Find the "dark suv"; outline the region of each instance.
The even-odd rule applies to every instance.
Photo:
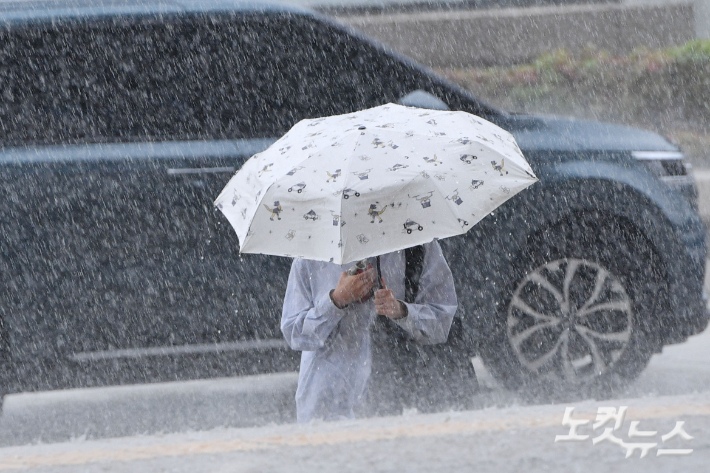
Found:
[[[495,375],[513,388],[529,383],[560,387],[598,386],[633,377],[664,344],[680,342],[705,328],[707,317],[702,294],[706,233],[695,209],[695,192],[680,150],[657,134],[608,124],[508,114],[485,105],[462,89],[379,44],[314,13],[288,7],[237,1],[79,1],[0,4],[0,242],[2,385],[4,392],[295,370],[297,358],[282,341],[278,323],[290,260],[256,255],[238,256],[238,240],[224,217],[213,209],[213,201],[229,178],[249,156],[265,148],[300,119],[349,112],[390,102],[464,110],[483,117],[512,132],[541,181],[510,201],[462,237],[442,241],[458,285],[461,309],[449,342],[463,359],[480,354]]]

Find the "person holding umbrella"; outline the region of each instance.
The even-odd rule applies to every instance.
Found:
[[[492,211],[537,180],[511,134],[492,123],[465,112],[431,110],[388,104],[353,113],[301,121],[269,148],[249,159],[229,182],[215,202],[237,233],[241,253],[257,253],[293,257],[280,326],[291,348],[302,351],[297,400],[299,422],[316,418],[334,419],[352,417],[365,401],[371,371],[405,382],[414,375],[401,360],[409,354],[423,354],[418,360],[429,359],[426,345],[446,342],[457,304],[452,275],[436,239],[463,234]],[[391,358],[390,368],[372,365],[374,349],[391,345],[404,347]],[[396,336],[383,338],[371,327],[387,326]],[[399,388],[389,392],[389,397],[403,397],[417,391]],[[367,260],[354,275],[347,272],[353,262]],[[463,359],[447,346],[453,366]],[[436,369],[447,377],[441,380],[445,385],[456,373]],[[338,179],[333,179],[333,170],[341,170]]]
[[[348,266],[303,259],[294,260],[289,277],[283,309],[281,327],[284,337],[292,349],[302,351],[298,388],[296,394],[297,418],[299,422],[307,422],[316,418],[327,420],[353,418],[356,412],[367,401],[367,387],[371,369],[371,330],[377,314],[387,317],[408,333],[419,344],[442,343],[446,341],[457,306],[457,301],[453,278],[437,241],[423,244],[424,254],[416,303],[405,303],[405,251],[394,252],[381,256],[382,287],[378,289],[378,273],[371,264],[353,276],[347,272]]]

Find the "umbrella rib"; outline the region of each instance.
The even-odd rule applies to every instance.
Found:
[[[248,219],[249,223],[245,237],[244,242],[240,244],[240,255],[242,252],[242,248],[246,247],[247,243],[251,238],[250,233],[252,226],[255,221],[254,217],[258,211],[261,204],[264,200],[269,191],[272,187],[278,181],[274,181],[266,187],[260,198],[254,208],[253,212]]]
[[[455,207],[453,207],[454,203],[444,198],[445,204],[449,210],[454,219],[453,221],[458,221],[458,216],[457,211]],[[439,192],[441,196],[445,197],[446,195],[441,188],[437,182],[433,179],[432,179],[434,186]]]
[[[346,172],[342,175],[344,176],[340,197],[340,221],[342,224],[343,214],[344,190],[348,188],[348,175],[349,177],[353,159],[346,159],[344,169],[347,166]],[[357,148],[363,134],[357,134],[355,138],[351,155],[352,156]],[[340,258],[341,264],[345,264],[345,244],[341,244],[340,250],[341,255]],[[340,224],[338,238],[341,243],[343,242],[343,230],[344,226]]]

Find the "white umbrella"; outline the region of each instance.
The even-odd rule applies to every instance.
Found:
[[[537,180],[514,140],[508,132],[481,118],[464,112],[438,111],[389,104],[349,114],[301,121],[265,151],[250,158],[228,183],[215,202],[237,232],[241,252],[299,257],[343,264],[464,233],[494,209]]]

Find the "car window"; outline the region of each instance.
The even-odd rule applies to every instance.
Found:
[[[138,17],[17,27],[3,30],[0,35],[0,146],[89,142],[257,138],[279,136],[300,119],[349,112],[395,100],[418,87],[419,78],[399,62],[334,27],[307,17],[288,15],[211,15],[190,17],[154,18]]]
[[[375,49],[370,45],[328,25],[306,19],[297,18],[289,21],[287,25],[279,26],[267,36],[266,47],[278,50],[277,59],[281,66],[275,70],[277,80],[270,84],[288,83],[290,90],[297,91],[296,95],[279,97],[287,104],[286,109],[292,114],[304,116],[323,116],[350,112],[397,100],[408,91],[413,74],[397,61]],[[269,95],[280,96],[278,86]]]

